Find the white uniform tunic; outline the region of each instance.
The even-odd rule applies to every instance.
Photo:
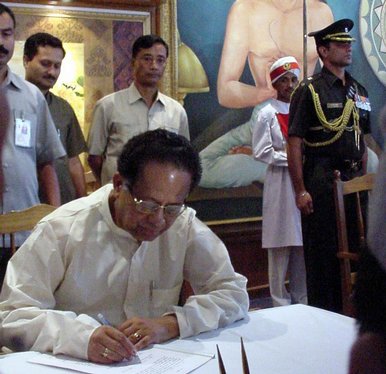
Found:
[[[289,103],[285,103],[274,99],[272,99],[269,104],[260,110],[253,131],[253,151],[255,158],[268,164],[263,193],[263,223],[262,248],[271,248],[293,246],[302,246],[302,237],[300,212],[296,206],[293,188],[288,169],[286,149],[286,142],[277,119],[276,113],[288,114],[289,110]]]

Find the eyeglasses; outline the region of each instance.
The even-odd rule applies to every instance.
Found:
[[[150,215],[156,213],[159,209],[163,209],[165,217],[170,218],[175,218],[181,214],[186,208],[185,204],[175,204],[161,205],[155,202],[151,201],[138,199],[134,196],[130,187],[128,183],[124,183],[123,188],[125,191],[129,192],[133,201],[135,205],[136,210],[140,213]]]
[[[149,215],[156,213],[160,209],[164,209],[164,215],[170,218],[174,218],[180,215],[185,209],[185,204],[177,204],[161,205],[155,202],[142,200],[132,197],[135,204],[135,207],[138,212]]]

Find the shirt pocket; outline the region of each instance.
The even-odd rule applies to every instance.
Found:
[[[128,136],[129,134],[132,136],[136,135],[136,131],[140,132],[136,129],[136,128],[128,123],[120,122],[113,122],[112,125],[112,129],[111,134],[117,136]]]
[[[177,124],[173,124],[169,123],[170,124],[165,123],[157,122],[154,121],[149,124],[149,130],[162,129],[178,134],[179,130],[179,128]]]
[[[176,127],[165,125],[164,128],[166,130],[174,133],[177,134],[179,133],[179,129],[180,128]]]
[[[149,130],[162,129],[175,133],[179,133],[180,121],[180,117],[177,112],[172,111],[170,112],[162,111],[155,113],[149,117]]]

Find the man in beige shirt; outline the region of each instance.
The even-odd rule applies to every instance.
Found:
[[[93,119],[88,139],[89,153],[88,162],[96,178],[103,185],[111,181],[117,167],[117,159],[125,143],[134,136],[145,131],[163,128],[189,138],[189,132],[187,115],[182,105],[173,99],[159,92],[158,84],[163,75],[166,66],[168,55],[168,46],[163,39],[155,35],[146,35],[140,37],[134,42],[132,50],[132,67],[134,80],[130,87],[107,96],[98,101],[94,110]]]

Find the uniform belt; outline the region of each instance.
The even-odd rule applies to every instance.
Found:
[[[319,162],[325,165],[329,165],[330,168],[339,169],[337,170],[345,171],[356,172],[362,169],[362,160],[349,159],[337,160],[330,157],[319,156],[313,155],[308,155],[307,154],[306,159],[314,160],[314,162]]]
[[[320,131],[322,130],[326,132],[332,132],[331,130],[324,128],[326,127],[320,126],[313,126],[309,127],[309,130],[312,131]],[[352,126],[346,126],[345,129],[345,131],[353,131],[354,129],[354,127]]]

